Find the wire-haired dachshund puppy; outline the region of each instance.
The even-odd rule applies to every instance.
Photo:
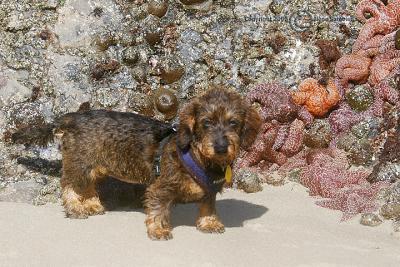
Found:
[[[215,204],[217,192],[220,192],[225,181],[225,175],[229,175],[230,165],[238,155],[240,147],[247,148],[253,143],[261,125],[261,119],[257,111],[253,108],[235,91],[220,87],[216,87],[209,90],[202,95],[191,100],[179,113],[180,120],[177,131],[169,124],[154,120],[137,114],[100,110],[65,114],[52,124],[13,133],[13,142],[36,144],[44,146],[53,140],[55,134],[62,134],[62,199],[66,215],[71,218],[86,218],[91,215],[104,214],[104,209],[96,191],[96,182],[105,177],[110,176],[122,181],[147,185],[144,202],[148,237],[152,239],[172,239],[169,216],[171,206],[176,203],[198,202],[200,211],[196,224],[200,231],[214,233],[224,232],[224,226],[217,217]]]

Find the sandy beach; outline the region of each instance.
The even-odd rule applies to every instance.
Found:
[[[217,208],[226,228],[225,234],[204,234],[197,231],[194,225],[197,209],[195,205],[179,205],[174,209],[172,217],[174,239],[167,241],[150,241],[146,235],[143,210],[114,211],[102,216],[91,217],[86,220],[72,220],[65,218],[60,205],[35,206],[19,203],[0,203],[0,258],[1,266],[208,266],[364,266],[400,266],[399,237],[392,233],[389,221],[375,228],[363,226],[358,223],[359,217],[340,223],[341,213],[316,206],[303,187],[292,182],[281,187],[265,186],[263,191],[255,194],[246,194],[240,191],[228,190],[222,195],[218,197]]]

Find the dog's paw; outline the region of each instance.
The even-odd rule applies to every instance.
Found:
[[[153,240],[168,240],[173,238],[172,234],[170,229],[166,228],[156,227],[158,228],[148,229],[147,234],[148,232],[148,237]]]
[[[206,217],[202,217],[198,218],[197,223],[196,221],[196,226],[199,231],[206,233],[221,233],[225,232],[225,228],[223,224],[219,221],[217,217],[213,216],[204,216]]]
[[[104,215],[105,213],[104,207],[103,206],[99,206],[97,207],[93,207],[89,210],[88,211],[88,212],[90,216],[99,215]]]
[[[89,215],[85,213],[68,212],[66,212],[66,213],[66,217],[70,218],[71,219],[87,219]]]
[[[101,215],[105,214],[105,209],[98,198],[93,198],[91,199],[85,200],[84,205],[85,210],[87,214],[91,216],[96,215]]]
[[[76,202],[72,204],[64,205],[65,216],[71,219],[87,219],[89,215],[88,213],[80,202]]]

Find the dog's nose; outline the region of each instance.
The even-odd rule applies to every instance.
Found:
[[[227,152],[228,146],[228,141],[226,137],[222,137],[224,138],[220,138],[215,141],[214,148],[215,152],[219,154],[223,154]]]

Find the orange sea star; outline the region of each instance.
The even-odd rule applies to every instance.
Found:
[[[330,110],[339,102],[340,98],[339,92],[333,80],[329,80],[326,88],[322,85],[316,80],[312,78],[308,78],[302,82],[299,86],[298,91],[292,93],[292,97],[295,103],[299,105],[304,105],[311,114],[315,116],[324,116]]]

